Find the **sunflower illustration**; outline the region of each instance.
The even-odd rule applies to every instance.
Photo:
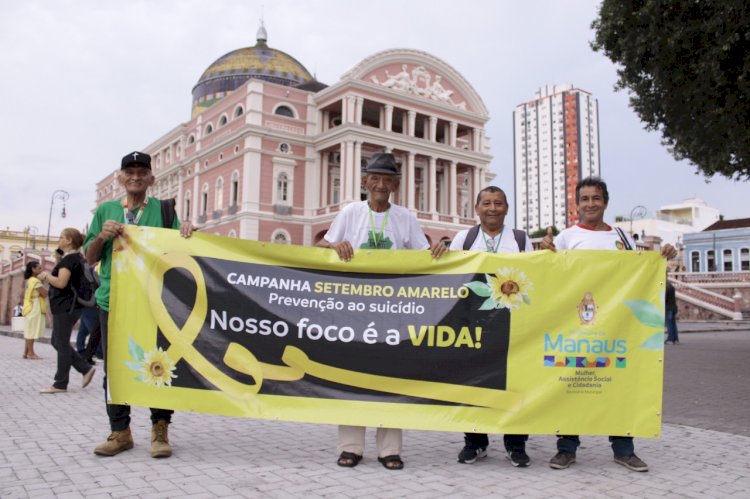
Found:
[[[143,381],[154,385],[160,388],[164,386],[171,386],[172,379],[177,377],[173,372],[176,367],[165,351],[159,347],[146,353],[142,362],[141,361]]]
[[[513,268],[499,268],[494,275],[486,274],[486,283],[479,281],[474,281],[465,285],[479,296],[487,298],[484,303],[480,306],[479,310],[488,310],[505,308],[511,310],[519,308],[522,303],[530,305],[529,293],[533,288],[533,284],[528,278],[524,272]]]

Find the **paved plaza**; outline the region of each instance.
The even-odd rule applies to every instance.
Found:
[[[488,458],[471,465],[458,464],[455,458],[463,443],[460,433],[405,431],[403,456],[406,465],[403,471],[387,471],[375,460],[374,435],[368,431],[365,459],[353,470],[335,465],[337,427],[179,413],[175,414],[169,433],[175,454],[169,459],[153,460],[149,454],[149,426],[147,409],[135,408],[132,428],[136,445],[134,449],[109,458],[95,456],[92,451],[109,433],[103,402],[100,371],[89,388],[80,389],[80,376],[73,372],[68,394],[40,395],[37,390],[51,383],[55,365],[54,350],[47,344],[36,345],[42,361],[21,360],[23,339],[0,335],[0,359],[4,381],[0,387],[0,499],[28,497],[102,498],[119,497],[163,498],[172,497],[407,497],[414,498],[447,497],[678,497],[682,498],[749,497],[750,491],[750,422],[748,412],[732,414],[748,395],[748,362],[731,364],[724,375],[712,373],[715,378],[740,378],[744,392],[718,397],[716,424],[702,414],[670,414],[670,407],[689,412],[692,399],[670,402],[670,395],[665,396],[665,422],[660,440],[636,439],[636,452],[651,466],[648,473],[634,473],[614,463],[606,437],[584,437],[577,463],[567,470],[551,470],[547,463],[556,450],[553,436],[531,436],[527,449],[533,463],[528,469],[513,468],[502,452],[502,438],[493,435]],[[722,341],[711,338],[721,333],[683,334],[681,345],[667,348],[667,390],[682,390],[680,383],[671,381],[670,354],[676,367],[679,358],[702,358],[700,348]],[[746,359],[750,353],[750,334],[735,331],[730,349]],[[671,423],[682,418],[704,427]],[[700,365],[692,370],[693,379],[700,378]],[[711,423],[725,430],[704,429]],[[677,355],[671,348],[683,349]]]

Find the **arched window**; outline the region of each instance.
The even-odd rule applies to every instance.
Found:
[[[740,271],[750,271],[750,249],[746,248],[742,248],[740,251]]]
[[[189,135],[189,136],[187,141],[188,145],[194,144],[195,140],[195,136],[193,134]]]
[[[183,216],[185,220],[190,220],[191,218],[191,195],[190,191],[185,192],[184,209],[184,214]]]
[[[293,118],[295,118],[295,115],[293,110],[288,106],[285,105],[281,105],[276,108],[274,113],[277,115]]]
[[[717,270],[716,263],[716,258],[714,250],[709,250],[706,252],[707,264],[707,271],[710,272],[714,272]]]
[[[203,185],[201,197],[201,214],[204,218],[206,216],[208,209],[208,199],[209,187],[207,183]]]
[[[210,135],[213,131],[213,127],[211,123],[210,123],[206,125],[204,135]]]
[[[723,267],[723,272],[733,272],[733,253],[732,249],[724,249],[722,253]]]
[[[235,109],[233,117],[234,116],[236,118],[241,116],[244,114],[244,110],[242,106],[239,106]]]
[[[223,191],[224,185],[223,178],[219,177],[216,182],[215,191],[215,209],[220,211],[223,207]]]
[[[239,199],[239,171],[234,171],[231,178],[230,201],[230,206],[237,206]]]
[[[233,238],[237,238],[237,234],[235,230],[233,229],[229,231],[228,236],[228,237]]]
[[[290,235],[286,230],[282,229],[277,229],[273,234],[271,239],[273,243],[280,244],[291,244],[291,239]]]
[[[282,173],[278,176],[277,185],[277,200],[280,202],[288,202],[288,177],[286,173]]]
[[[221,127],[227,124],[228,120],[226,116],[227,115],[222,115],[220,119],[219,118],[218,126]]]

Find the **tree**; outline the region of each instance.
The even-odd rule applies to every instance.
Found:
[[[687,159],[697,166],[698,172],[709,178],[716,174],[737,180],[750,180],[750,2],[744,0],[603,0],[598,18],[592,23],[596,39],[590,44],[594,50],[602,53],[618,65],[616,90],[628,89],[631,105],[648,130],[659,131],[665,144],[677,160]]]

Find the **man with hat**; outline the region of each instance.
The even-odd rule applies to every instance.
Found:
[[[95,294],[100,313],[102,340],[105,362],[104,386],[107,391],[106,369],[109,304],[113,243],[115,238],[121,236],[126,224],[154,227],[167,227],[180,230],[181,235],[186,238],[191,236],[193,228],[190,222],[180,223],[174,211],[174,203],[169,201],[162,203],[157,198],[147,197],[147,190],[155,181],[151,167],[151,157],[146,153],[135,151],[123,157],[117,179],[127,193],[124,199],[105,202],[98,207],[91,223],[84,245],[87,261],[92,266],[100,261],[100,285]],[[130,406],[124,405],[107,404],[107,411],[110,421],[111,433],[107,440],[95,448],[94,453],[103,456],[113,456],[125,450],[131,449],[134,445],[130,429]],[[151,408],[152,427],[151,456],[157,458],[171,456],[167,430],[173,411]]]
[[[368,163],[362,183],[369,194],[367,201],[358,201],[345,206],[337,215],[326,234],[316,246],[334,249],[342,261],[350,261],[354,256],[354,249],[406,249],[429,250],[430,246],[415,217],[409,210],[390,202],[390,195],[398,189],[400,181],[399,167],[392,153],[375,153]],[[338,466],[355,467],[362,458],[365,440],[365,427],[339,425]],[[402,445],[402,429],[378,428],[376,435],[378,459],[388,470],[403,469],[403,462],[400,456]],[[430,250],[434,259],[440,256],[448,249],[439,241]]]

